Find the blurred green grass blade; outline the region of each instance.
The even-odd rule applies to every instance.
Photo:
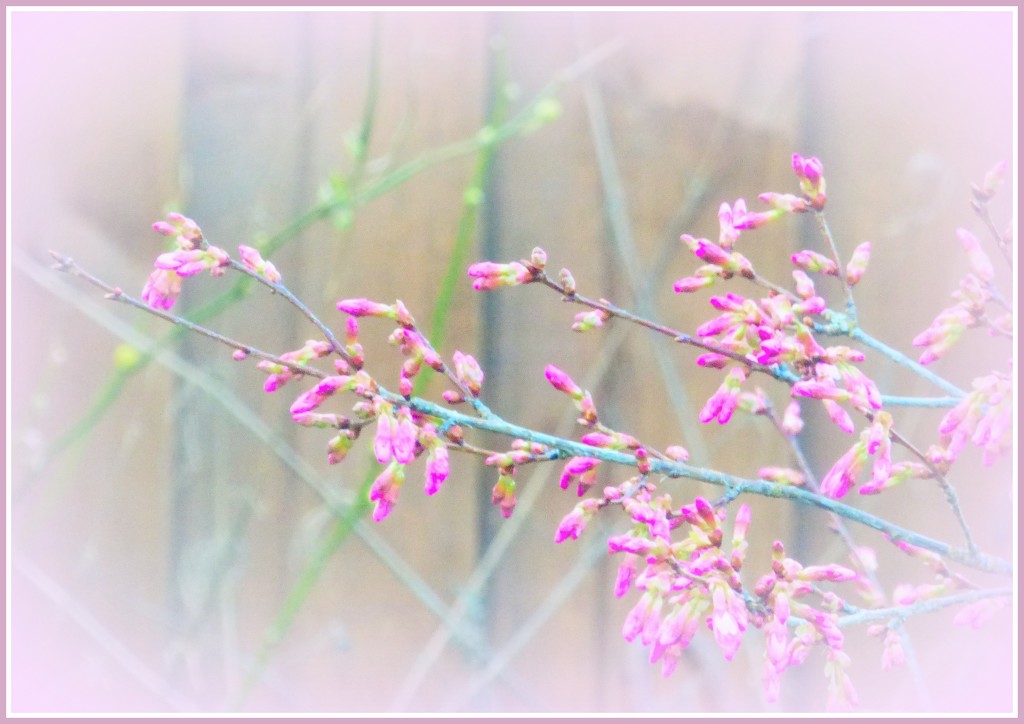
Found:
[[[379,465],[371,465],[352,504],[342,516],[334,518],[333,525],[309,559],[299,578],[289,592],[274,620],[265,633],[261,648],[249,670],[237,695],[230,708],[235,711],[241,707],[262,675],[304,605],[313,591],[334,555],[349,538],[354,531],[356,524],[373,508],[369,498],[369,492],[373,482],[380,469]]]

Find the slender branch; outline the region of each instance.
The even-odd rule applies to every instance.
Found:
[[[973,552],[977,552],[977,547],[959,502],[958,496],[954,487],[946,479],[941,470],[923,453],[894,429],[890,429],[891,438],[911,452],[916,457],[928,468],[943,490],[963,532],[969,548]]]
[[[879,531],[894,540],[901,540],[936,553],[968,567],[996,573],[1009,573],[1013,570],[1010,562],[972,550],[966,551],[906,529],[853,507],[808,491],[767,481],[738,478],[721,472],[656,458],[651,460],[651,472],[671,478],[687,478],[723,487],[738,494],[747,493],[773,498],[780,498],[820,508]],[[385,400],[450,423],[538,443],[557,451],[552,458],[589,457],[634,468],[637,460],[634,455],[592,446],[540,432],[511,423],[494,414],[487,417],[473,417],[419,398],[407,398],[378,386],[374,393]],[[288,362],[173,315],[157,310],[111,286],[82,270],[68,257],[52,252],[58,269],[79,277],[110,293],[110,298],[130,305],[232,347],[286,365],[301,373],[322,378],[327,374],[313,368]]]
[[[597,301],[578,294],[574,294],[563,298],[567,301],[605,312],[611,315],[631,322],[682,343],[724,356],[743,364],[753,370],[764,373],[783,381],[793,381],[792,376],[779,367],[760,364],[740,354],[633,313],[612,304],[606,300]],[[545,272],[540,272],[535,280],[564,295],[563,285],[551,279]]]
[[[962,399],[950,396],[946,397],[916,397],[889,395],[882,395],[881,397],[883,406],[888,407],[904,406],[908,407],[931,408],[940,408],[955,407]]]
[[[966,392],[950,382],[932,372],[917,362],[866,333],[859,327],[854,327],[849,332],[848,336],[880,352],[898,364],[906,367],[919,376],[931,382],[951,395],[961,398],[966,396]]]
[[[873,621],[897,619],[901,621],[915,615],[941,610],[948,607],[994,598],[1012,598],[1014,591],[1010,588],[998,588],[994,589],[974,590],[934,599],[928,599],[920,601],[911,605],[877,609],[862,609],[852,614],[840,617],[837,623],[840,627],[844,627]]]
[[[857,318],[857,311],[852,288],[846,277],[842,260],[835,240],[823,211],[815,211],[814,216],[823,237],[827,242],[837,266],[837,275],[842,283],[846,297],[847,313],[855,325]]]
[[[336,338],[331,330],[300,300],[281,282],[272,282],[262,275],[252,270],[231,258],[228,263],[231,268],[252,278],[286,299],[302,313],[324,336],[331,345],[333,350],[347,362],[355,367],[354,359],[345,351],[343,346]]]

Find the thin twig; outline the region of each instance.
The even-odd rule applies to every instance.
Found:
[[[877,530],[896,540],[902,540],[937,553],[963,565],[981,570],[1008,574],[1013,568],[1009,562],[974,551],[966,551],[908,530],[850,506],[810,492],[761,480],[742,479],[717,471],[691,466],[684,463],[652,459],[651,471],[672,478],[687,478],[766,497],[783,498],[824,509]],[[470,416],[419,398],[407,398],[378,386],[374,394],[394,404],[406,406],[417,412],[455,424],[539,443],[557,451],[557,458],[589,457],[630,467],[637,465],[635,455],[597,447],[557,437],[507,422],[497,415],[481,418]],[[180,318],[154,309],[93,277],[80,269],[68,258],[55,253],[59,269],[86,279],[102,289],[113,290],[112,299],[128,303],[173,323],[179,323]],[[234,348],[248,350],[252,353],[282,364],[286,361],[181,319],[188,328]],[[299,372],[322,378],[325,374],[312,368],[292,363],[287,365]]]

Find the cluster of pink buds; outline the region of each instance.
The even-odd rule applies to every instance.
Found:
[[[224,250],[207,244],[198,225],[191,219],[177,213],[169,213],[165,220],[153,223],[153,229],[162,235],[173,238],[178,249],[159,255],[154,263],[155,270],[150,274],[142,293],[143,300],[153,308],[168,310],[172,308],[181,292],[182,279],[209,270],[214,277],[223,274],[231,259]]]
[[[818,587],[819,583],[853,581],[859,577],[855,571],[835,564],[806,567],[786,556],[783,544],[777,540],[773,547],[772,572],[761,578],[753,590],[767,614],[758,617],[766,641],[763,670],[763,684],[769,701],[776,701],[780,691],[780,674],[793,665],[803,663],[814,643],[823,642],[827,648],[826,675],[829,681],[829,708],[840,709],[856,704],[856,695],[846,670],[850,660],[843,651],[843,636],[837,624],[841,601],[833,592],[822,592]],[[823,608],[815,608],[801,599],[812,593],[821,595]],[[800,620],[790,634],[791,616]]]
[[[906,477],[893,480],[892,469],[890,430],[892,425],[892,417],[887,412],[881,411],[874,415],[873,423],[861,433],[860,440],[847,450],[832,467],[820,482],[820,492],[827,497],[838,498],[845,496],[863,469],[869,457],[874,457],[871,479],[858,490],[862,494],[876,493],[901,481]]]
[[[523,259],[519,261],[507,263],[480,262],[470,265],[467,270],[468,276],[474,279],[472,287],[476,290],[491,290],[506,286],[514,286],[535,281],[541,276],[546,265],[547,259],[546,251],[539,247],[535,247],[529,260]],[[567,270],[563,270],[563,274],[568,274]]]
[[[386,466],[371,486],[370,498],[375,504],[373,519],[378,522],[388,516],[397,502],[400,490],[405,480],[407,466],[420,456],[426,453],[426,463],[424,479],[424,492],[428,495],[434,495],[440,490],[450,471],[447,445],[440,437],[433,422],[411,411],[406,407],[393,405],[376,396],[369,405],[376,410],[376,432],[373,443],[374,454],[378,462]]]
[[[939,432],[942,436],[945,449],[951,458],[955,458],[968,441],[983,450],[983,464],[989,466],[1003,453],[1012,447],[1012,422],[1014,394],[1011,378],[998,372],[973,380],[973,390],[951,410],[945,415],[939,426]]]
[[[624,496],[619,501],[635,523],[632,532],[609,538],[609,550],[614,553],[626,553],[616,583],[616,595],[624,595],[631,583],[644,593],[624,622],[623,635],[629,642],[638,637],[644,645],[650,647],[652,663],[661,661],[663,674],[669,676],[702,624],[709,628],[727,661],[735,656],[749,623],[749,613],[739,577],[747,546],[745,536],[750,519],[749,507],[741,506],[736,515],[730,552],[723,550],[724,534],[719,516],[705,499],[701,498],[673,513],[668,496],[652,497],[650,487],[645,485],[632,496]],[[685,523],[691,527],[685,539],[673,543],[669,531]],[[638,571],[640,561],[646,561],[646,566]]]
[[[178,213],[169,213],[165,220],[154,222],[153,229],[160,234],[173,239],[177,248],[173,251],[161,254],[154,261],[155,270],[150,274],[142,293],[143,300],[153,308],[168,310],[175,304],[182,290],[182,279],[209,270],[212,276],[222,276],[231,262],[229,254],[221,248],[208,244],[195,221]],[[281,276],[273,264],[263,259],[254,247],[239,245],[239,251],[245,268],[275,284],[280,282]]]
[[[800,186],[807,204],[816,211],[823,211],[827,199],[825,179],[823,173],[823,166],[820,160],[815,157],[806,158],[794,152],[792,159],[792,167],[800,182]]]
[[[259,251],[252,247],[244,245],[239,245],[239,250],[242,262],[246,269],[264,278],[268,281],[274,284],[280,283],[282,279],[281,275],[274,265],[270,262],[263,259]]]
[[[960,338],[965,330],[979,325],[985,316],[985,307],[992,298],[990,286],[994,276],[994,268],[988,255],[983,251],[977,238],[964,228],[957,229],[957,234],[968,256],[972,269],[960,282],[959,290],[953,293],[956,304],[941,311],[928,328],[913,339],[913,346],[926,348],[919,358],[920,364],[930,364],[945,355]],[[999,332],[1012,334],[1012,315],[1008,313],[988,322],[995,333]]]

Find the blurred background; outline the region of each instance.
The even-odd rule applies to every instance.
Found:
[[[694,352],[618,323],[582,336],[568,330],[575,310],[539,287],[474,293],[462,270],[474,260],[518,260],[540,244],[553,268],[571,267],[580,289],[690,332],[713,313],[703,294],[681,299],[670,286],[697,267],[679,234],[716,238],[719,203],[798,189],[789,164],[793,151],[822,158],[828,180],[829,220],[843,254],[871,239],[872,263],[857,292],[865,329],[916,359],[910,340],[945,306],[968,264],[954,229],[984,230],[968,205],[968,185],[1014,151],[1013,16],[1009,11],[101,12],[15,10],[10,16],[11,259],[10,708],[18,712],[167,711],[734,712],[822,710],[826,699],[821,656],[785,673],[781,702],[768,706],[761,692],[759,631],[728,665],[709,636],[699,636],[669,680],[620,634],[636,596],[612,597],[616,565],[604,541],[629,525],[619,512],[600,516],[578,541],[553,545],[554,530],[577,498],[556,485],[560,466],[531,466],[518,473],[520,506],[509,522],[489,503],[494,471],[461,456],[441,493],[426,499],[414,466],[395,512],[380,525],[366,517],[365,485],[375,474],[366,438],[336,467],[325,461],[326,431],[294,427],[287,410],[302,384],[266,395],[261,373],[209,340],[175,333],[163,321],[104,300],[99,290],[50,269],[53,248],[109,283],[137,295],[165,242],[149,226],[171,209],[196,217],[210,242],[233,251],[241,243],[266,247],[290,288],[339,331],[338,298],[402,299],[446,355],[469,351],[484,363],[486,403],[510,421],[574,437],[574,410],[542,378],[545,364],[556,364],[593,392],[604,421],[658,446],[685,444],[694,464],[745,476],[790,457],[763,420],[737,416],[727,426],[701,426],[695,416],[722,376],[694,365]],[[952,610],[908,621],[917,665],[882,673],[880,641],[850,629],[851,672],[866,711],[1008,711],[1014,704],[1013,616],[1007,608],[979,631],[951,627]],[[236,338],[279,353],[297,348],[316,331],[280,298],[206,274],[188,281],[178,311]],[[750,585],[765,569],[775,537],[805,563],[845,562],[846,553],[819,513],[752,499]],[[1013,555],[1009,462],[983,471],[973,450],[953,477],[980,546],[993,555]],[[936,485],[920,482],[851,503],[912,529],[962,546],[955,519]],[[809,218],[791,218],[743,237],[743,250],[765,276],[787,285],[791,252],[819,243]],[[962,387],[992,368],[1005,370],[1011,348],[978,332],[934,368]],[[929,571],[899,555],[874,531],[853,528],[858,543],[878,548],[883,585],[930,583]],[[394,388],[399,362],[385,323],[362,325],[369,367]],[[805,443],[820,475],[851,442],[811,413]],[[928,383],[869,354],[867,365],[885,394],[938,395]],[[942,412],[899,409],[896,426],[923,448],[932,443]],[[716,492],[683,479],[663,486],[679,503]],[[1010,187],[993,204],[998,225],[1010,222]],[[438,401],[444,386],[435,379],[421,393]],[[477,443],[503,450],[508,441],[476,435]]]

